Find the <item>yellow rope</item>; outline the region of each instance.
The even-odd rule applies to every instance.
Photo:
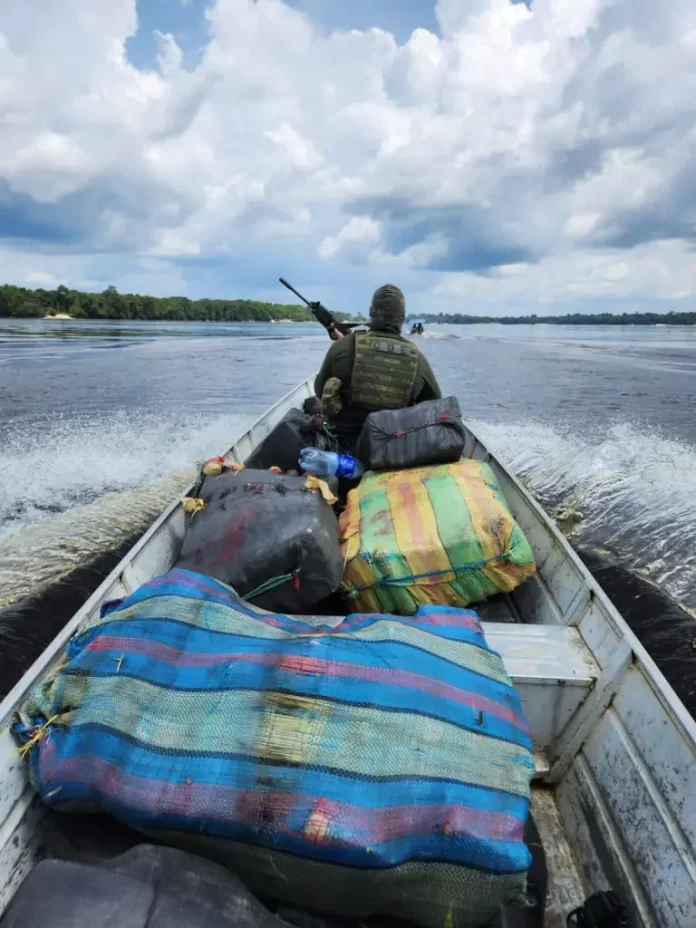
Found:
[[[190,497],[186,497],[183,501],[183,506],[184,510],[187,514],[194,515],[202,511],[205,507],[205,502],[203,499]]]
[[[31,739],[19,748],[19,756],[23,759],[42,738],[47,731],[50,725],[57,721],[62,715],[57,714],[48,719],[46,723],[36,730]]]

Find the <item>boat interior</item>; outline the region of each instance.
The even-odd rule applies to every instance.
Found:
[[[567,914],[594,892],[613,888],[628,907],[631,926],[682,928],[696,925],[696,726],[653,662],[551,520],[520,483],[491,454],[472,432],[468,432],[465,456],[488,461],[499,481],[511,510],[534,550],[538,572],[511,594],[499,595],[477,606],[488,642],[502,657],[521,698],[531,729],[537,763],[531,810],[542,841],[548,875],[545,926],[565,927]],[[185,528],[184,511],[177,501],[158,520],[117,567],[1,705],[0,722],[0,915],[23,879],[44,855],[79,855],[83,848],[106,847],[107,834],[124,841],[123,830],[96,820],[76,822],[43,808],[34,794],[8,726],[30,683],[61,658],[63,647],[80,623],[99,609],[104,601],[121,598],[171,567],[177,558]],[[230,454],[241,464],[290,409],[312,394],[311,380],[289,394],[234,444]],[[307,622],[338,624],[342,614],[305,616]]]

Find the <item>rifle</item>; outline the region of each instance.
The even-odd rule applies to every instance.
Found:
[[[280,283],[292,292],[310,308],[317,321],[325,328],[332,340],[335,340],[351,333],[352,329],[362,324],[360,323],[347,323],[336,320],[332,313],[318,301],[310,302],[287,281],[283,277],[279,278]]]

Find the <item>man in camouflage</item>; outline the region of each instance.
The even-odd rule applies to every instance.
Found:
[[[369,412],[387,409],[397,409],[441,397],[441,391],[429,363],[416,346],[402,337],[401,332],[405,318],[405,298],[400,289],[392,285],[384,285],[376,290],[371,301],[369,331],[353,333],[336,341],[330,348],[315,382],[315,392],[322,400],[322,408],[338,438],[342,450],[349,452],[353,450]]]

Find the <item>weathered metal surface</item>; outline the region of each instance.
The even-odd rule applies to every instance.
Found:
[[[672,814],[683,830],[692,850],[696,847],[696,753],[693,745],[681,734],[673,730],[668,711],[654,695],[643,673],[637,668],[631,668],[614,699],[613,708],[624,727],[626,736],[646,770],[653,779],[657,793],[663,798]]]
[[[0,915],[8,905],[19,886],[41,857],[43,849],[43,837],[42,822],[48,813],[38,800],[27,791],[22,802],[17,803],[12,813],[0,828]]]
[[[664,928],[655,918],[648,893],[644,888],[601,794],[593,775],[581,754],[575,760],[571,769],[555,791],[556,802],[563,822],[565,833],[571,844],[588,894],[609,889],[616,890],[629,907],[634,928]],[[687,928],[687,922],[681,928]]]
[[[590,696],[560,734],[548,753],[552,764],[548,779],[548,783],[558,783],[568,771],[575,757],[596,727],[600,718],[610,704],[619,687],[622,680],[630,665],[632,654],[627,643],[622,643],[617,649],[612,659],[600,676]]]
[[[566,928],[566,917],[569,912],[581,905],[585,897],[585,893],[581,877],[573,851],[565,832],[552,789],[534,786],[532,790],[532,812],[543,846],[548,877],[548,890],[545,913],[545,928]]]
[[[0,732],[0,836],[2,833],[2,829],[14,806],[28,785],[28,779],[26,765],[20,757],[8,726],[6,724]]]
[[[608,623],[605,611],[601,603],[593,599],[580,620],[577,626],[585,642],[592,652],[597,662],[603,670],[611,660],[622,638],[619,630]]]
[[[680,928],[694,923],[696,895],[696,863],[682,828],[637,752],[635,746],[614,709],[606,713],[583,749],[583,753],[630,859],[649,897],[662,928]]]
[[[522,621],[575,625],[602,672],[593,695],[583,703],[549,751],[552,764],[547,780],[557,782],[558,805],[577,856],[581,862],[588,890],[613,888],[620,892],[630,906],[636,925],[688,928],[696,925],[696,847],[696,724],[645,650],[572,549],[520,483],[491,457],[490,461],[513,512],[533,546],[539,569],[539,582],[526,584],[510,596]]]

